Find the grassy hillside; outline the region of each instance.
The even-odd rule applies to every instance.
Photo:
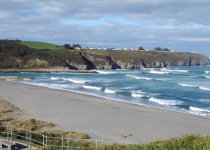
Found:
[[[44,49],[57,50],[61,50],[65,48],[63,46],[59,46],[54,44],[42,42],[30,41],[22,41],[21,43],[22,45],[37,49]]]
[[[94,69],[138,69],[146,67],[147,68],[160,68],[166,66],[190,66],[209,65],[209,59],[201,54],[185,53],[178,52],[174,53],[170,52],[146,51],[129,51],[95,50],[70,50],[63,47],[48,43],[40,42],[27,41],[11,40],[0,40],[0,68],[38,68],[61,67],[67,67],[71,69],[87,70]]]

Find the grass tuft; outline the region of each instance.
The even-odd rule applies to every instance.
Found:
[[[32,119],[27,119],[29,120],[21,121],[13,121],[8,123],[8,125],[14,126],[20,128],[22,128],[34,131],[37,130],[39,130],[44,127],[52,127],[56,126],[52,123],[47,123],[43,121]]]
[[[1,111],[0,109],[0,113],[8,113],[14,111],[10,109],[2,109]]]

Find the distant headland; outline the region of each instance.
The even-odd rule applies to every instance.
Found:
[[[71,46],[67,44],[60,46],[53,44],[41,42],[34,42],[15,40],[0,40],[0,69],[12,69],[17,71],[27,69],[57,69],[58,71],[67,70],[82,70],[105,69],[130,69],[153,68],[161,68],[169,66],[204,66],[210,64],[209,58],[201,54],[196,53],[182,52],[172,51],[166,48],[162,49],[158,47],[153,50],[148,51],[143,49],[141,46],[139,49],[129,49],[131,50],[123,49],[103,49],[83,48],[78,44],[74,44]]]

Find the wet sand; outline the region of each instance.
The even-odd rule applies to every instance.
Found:
[[[205,135],[210,134],[210,119],[170,111],[151,108],[120,102],[105,99],[101,98],[78,93],[67,91],[58,90],[30,85],[8,81],[0,80],[0,95],[2,99],[5,99],[9,102],[17,106],[26,113],[19,116],[26,119],[33,118],[57,124],[56,128],[64,130],[70,130],[87,133],[94,139],[100,139],[121,142],[130,142],[128,141],[143,143],[151,142],[155,140],[166,139],[173,137],[180,137],[186,134],[198,134]],[[122,129],[125,138],[122,138],[120,132]]]

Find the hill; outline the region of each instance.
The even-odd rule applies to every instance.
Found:
[[[42,42],[30,41],[21,41],[20,43],[25,46],[26,46],[36,49],[44,49],[57,50],[61,50],[65,48],[63,46],[59,46],[54,44]]]
[[[103,51],[95,50],[68,50],[53,44],[38,42],[31,42],[15,40],[0,40],[1,47],[0,48],[0,68],[53,68],[57,67],[62,68],[67,67],[70,69],[80,70],[103,69],[129,69],[152,68],[159,68],[169,66],[192,66],[209,65],[209,60],[206,56],[199,54],[178,52],[146,51],[115,51],[107,50]]]

